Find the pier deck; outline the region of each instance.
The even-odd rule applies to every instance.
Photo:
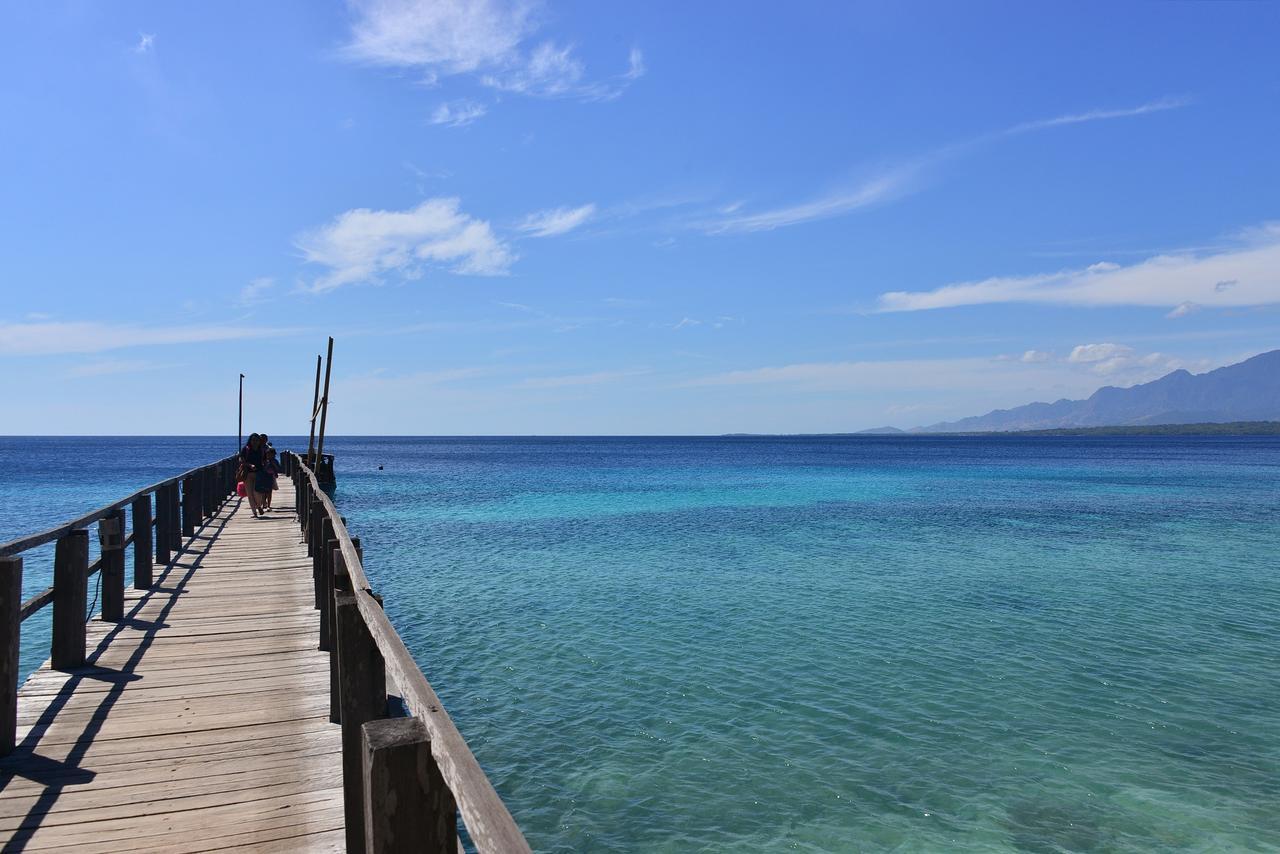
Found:
[[[80,852],[344,850],[341,726],[330,723],[330,655],[318,650],[312,562],[300,541],[293,508],[295,493],[282,477],[271,516],[254,520],[246,502],[233,497],[212,515],[168,566],[159,567],[152,589],[126,592],[123,622],[89,622],[86,665],[69,672],[51,670],[48,661],[19,689],[16,749],[0,762],[0,835],[6,852],[70,849]]]

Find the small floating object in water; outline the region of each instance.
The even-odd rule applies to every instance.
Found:
[[[378,468],[379,471],[381,471],[384,469],[383,465],[379,465]]]

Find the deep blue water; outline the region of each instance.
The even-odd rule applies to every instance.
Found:
[[[735,851],[774,850],[1030,851],[1271,850],[1280,848],[1280,440],[1272,438],[821,438],[691,439],[336,439],[339,505],[364,544],[366,567],[390,614],[537,850]],[[0,541],[51,525],[234,448],[234,440],[192,439],[0,439]],[[24,639],[24,663],[37,665],[48,645],[35,623]],[[28,593],[48,584],[48,561],[32,554],[27,566]]]

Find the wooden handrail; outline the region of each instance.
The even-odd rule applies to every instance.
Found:
[[[387,673],[394,681],[409,712],[424,724],[430,739],[430,750],[445,784],[451,792],[472,841],[481,854],[518,854],[531,851],[522,833],[412,656],[373,594],[362,564],[360,550],[353,542],[344,522],[328,495],[323,491],[315,474],[298,454],[284,452],[290,458],[288,470],[305,483],[307,495],[320,504],[331,528],[359,613],[383,660]],[[299,519],[306,525],[306,508],[299,506]]]
[[[146,487],[117,502],[94,511],[74,521],[43,532],[14,540],[0,546],[0,557],[11,556],[58,539],[74,530],[81,529],[121,511],[136,500],[197,474],[215,469],[219,466],[232,463],[238,458],[234,455],[196,468]],[[19,623],[54,601],[54,586],[49,587],[22,602],[19,611]],[[88,566],[87,577],[91,577],[102,568],[102,557]],[[137,532],[132,532],[123,541],[119,548],[124,549],[134,543]],[[153,519],[151,525],[156,526],[159,520]]]
[[[0,756],[7,755],[15,747],[17,687],[22,622],[46,606],[53,605],[50,664],[54,669],[69,670],[84,665],[86,648],[87,579],[101,571],[101,619],[112,623],[124,621],[125,581],[125,550],[132,545],[134,552],[134,587],[148,590],[152,584],[152,568],[157,555],[167,564],[171,548],[181,549],[180,520],[183,527],[212,518],[227,495],[233,492],[235,455],[193,469],[138,490],[127,497],[55,528],[0,545],[0,656]],[[21,602],[22,552],[55,541],[53,586]],[[102,555],[91,565],[88,560],[88,526],[97,521],[102,538]],[[124,537],[127,506],[134,512],[135,529]],[[157,514],[153,516],[151,494],[156,493]],[[179,494],[181,483],[181,520],[178,513]]]
[[[127,497],[100,508],[75,520],[45,531],[16,539],[0,545],[0,556],[12,556],[44,544],[54,541],[73,530],[87,526],[106,517],[137,499],[150,494],[161,488],[181,481],[219,464],[234,461],[238,456],[234,455],[212,463],[196,467],[181,474],[140,489]]]

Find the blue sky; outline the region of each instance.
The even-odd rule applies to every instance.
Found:
[[[234,429],[237,373],[246,372],[247,429],[304,433],[316,357],[329,333],[337,338],[330,428],[334,433],[472,434],[800,432],[910,426],[1152,379],[1178,366],[1200,371],[1280,346],[1280,51],[1280,5],[1267,3],[989,4],[495,3],[9,3],[0,8],[1,173],[6,208],[0,348],[8,433],[226,433]]]

